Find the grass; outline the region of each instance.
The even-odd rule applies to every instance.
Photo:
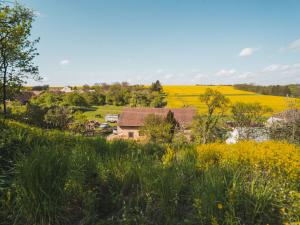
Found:
[[[100,122],[100,123],[105,122],[105,115],[108,114],[120,114],[122,110],[125,107],[121,106],[106,105],[102,106],[93,106],[90,111],[87,111],[83,113],[89,120],[94,120]],[[98,118],[96,117],[96,115],[100,115],[102,117]]]
[[[0,123],[0,150],[1,154],[0,175],[0,224],[37,224],[41,225],[98,224],[112,225],[117,224],[165,225],[224,224],[282,224],[300,221],[300,163],[300,147],[283,142],[267,142],[263,143],[243,142],[235,145],[215,144],[175,148],[152,144],[142,144],[121,140],[109,142],[100,137],[88,138],[55,131],[46,131],[13,122]]]
[[[199,101],[199,96],[205,92],[206,88],[210,88],[215,89],[219,91],[225,95],[230,99],[231,103],[241,102],[252,103],[257,102],[269,107],[275,112],[279,112],[284,111],[287,107],[287,100],[285,97],[277,96],[261,95],[251,92],[234,89],[234,86],[191,86],[184,85],[180,86],[164,86],[164,90],[167,94],[167,99],[168,105],[166,106],[173,108],[178,108],[186,106],[193,106],[198,108],[200,112],[204,112],[205,108],[203,104]]]

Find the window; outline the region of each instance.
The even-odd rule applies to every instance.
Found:
[[[128,137],[130,138],[134,138],[134,132],[128,132]]]

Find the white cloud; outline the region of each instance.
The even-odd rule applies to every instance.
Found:
[[[300,69],[300,63],[296,63],[294,64],[272,64],[266,67],[261,71],[263,72],[282,72],[287,71]]]
[[[236,71],[235,69],[225,70],[227,69],[221,69],[223,70],[219,70],[215,75],[220,76],[226,76],[233,75],[237,72]]]
[[[248,48],[245,48],[240,51],[239,56],[244,57],[250,56],[251,55],[259,49],[255,48],[252,48],[246,47]]]
[[[300,50],[300,38],[292,42],[288,45],[288,49],[293,50]]]
[[[67,65],[71,62],[67,59],[64,59],[60,61],[60,65]]]

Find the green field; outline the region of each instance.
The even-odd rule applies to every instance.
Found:
[[[103,122],[105,122],[105,115],[110,114],[120,114],[124,106],[116,106],[110,105],[107,105],[103,106],[93,106],[90,111],[87,111],[83,113],[86,117],[87,115],[88,120],[95,120],[102,123]],[[96,115],[100,115],[100,117],[96,117]]]

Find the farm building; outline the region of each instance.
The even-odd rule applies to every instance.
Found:
[[[169,111],[172,111],[176,120],[181,128],[182,128],[187,134],[191,126],[193,119],[196,114],[196,109],[192,108],[179,108],[175,109],[163,108],[127,108],[121,113],[119,117],[117,129],[117,133],[118,137],[127,139],[139,139],[143,137],[140,134],[140,129],[143,125],[146,117],[152,114],[161,116],[166,117]]]

